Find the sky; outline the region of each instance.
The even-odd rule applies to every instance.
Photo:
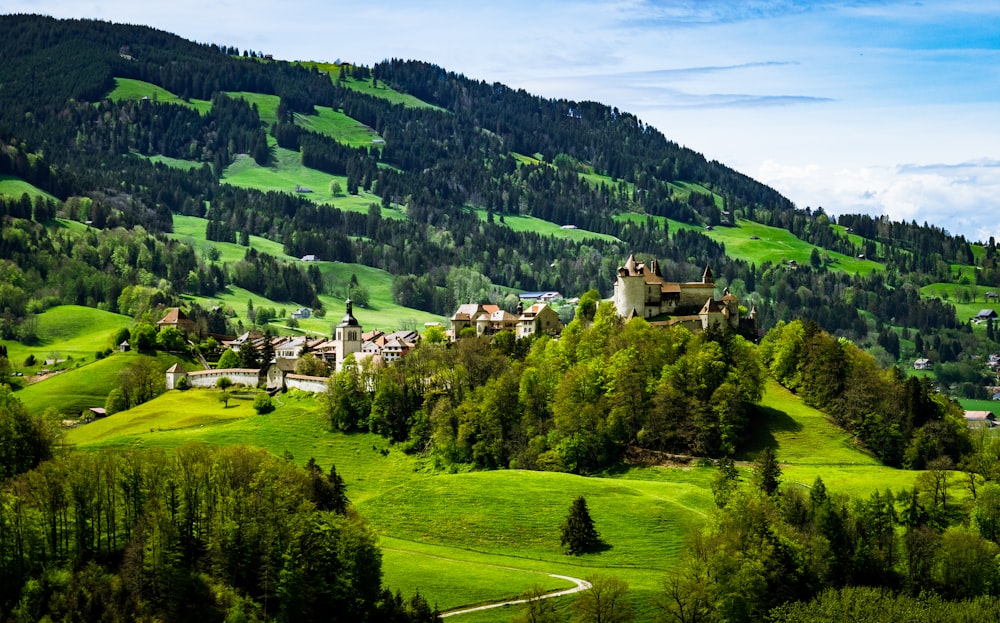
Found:
[[[141,2],[114,0],[0,0],[0,13],[33,13],[149,25],[193,40],[253,50],[287,60],[341,60],[370,65],[387,58],[418,59],[487,82],[499,82],[547,97],[597,101],[633,113],[671,139],[775,188],[800,207],[823,208],[828,214],[863,213],[934,225],[973,241],[1000,238],[1000,3],[987,0],[619,0],[510,0],[506,2],[371,0],[182,0]]]

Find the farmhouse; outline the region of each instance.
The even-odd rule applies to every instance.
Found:
[[[188,318],[178,307],[168,308],[166,315],[157,323],[158,330],[162,330],[168,327],[172,327],[177,329],[186,336],[189,336],[196,331],[196,323]]]
[[[930,360],[926,358],[921,358],[914,361],[913,367],[917,370],[928,370],[932,368],[932,365]]]
[[[999,317],[996,311],[992,309],[982,309],[973,319],[974,321],[979,322],[985,322],[991,320],[995,320]]]
[[[966,410],[964,413],[964,418],[968,427],[973,428],[990,428],[995,426],[995,415],[989,411],[984,411]]]

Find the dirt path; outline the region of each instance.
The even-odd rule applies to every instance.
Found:
[[[550,577],[566,580],[575,583],[574,587],[568,589],[547,593],[536,599],[545,599],[558,597],[578,593],[587,590],[591,588],[591,584],[585,580],[571,577],[553,574],[546,574]],[[501,607],[526,603],[529,599],[516,599],[468,608],[464,608],[447,611],[440,614],[442,618]]]

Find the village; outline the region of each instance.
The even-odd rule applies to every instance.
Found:
[[[307,356],[321,361],[329,372],[340,372],[349,358],[359,365],[388,365],[402,358],[420,343],[421,334],[413,329],[388,332],[377,330],[365,332],[353,313],[353,303],[349,298],[345,304],[345,315],[334,328],[332,337],[271,336],[255,329],[221,343],[221,348],[236,352],[250,347],[259,353],[269,353],[267,364],[260,368],[211,367],[206,360],[202,370],[186,371],[177,363],[166,371],[166,389],[185,387],[212,388],[224,377],[230,383],[274,392],[295,389],[316,393],[325,391],[328,376],[295,373],[299,361]],[[671,282],[664,278],[654,258],[646,265],[631,255],[616,272],[612,302],[619,316],[626,320],[636,317],[643,318],[655,326],[682,326],[696,333],[723,324],[733,329],[755,330],[755,309],[741,317],[739,301],[726,290],[720,299],[716,299],[712,269],[706,265],[701,282]],[[470,303],[459,305],[443,333],[450,344],[465,337],[490,337],[508,331],[518,339],[546,336],[558,337],[564,327],[559,315],[549,303],[560,296],[557,292],[523,293],[514,314],[494,304]],[[195,324],[177,307],[170,309],[157,325],[160,330],[172,327],[187,335]],[[292,313],[292,317],[308,317],[310,310],[301,308]]]

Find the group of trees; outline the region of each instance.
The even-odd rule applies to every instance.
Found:
[[[68,453],[0,483],[0,609],[16,620],[61,619],[72,616],[112,621],[146,618],[168,620],[321,621],[335,613],[340,621],[433,621],[436,613],[418,596],[408,603],[381,586],[381,555],[372,532],[350,508],[341,479],[332,467],[327,475],[313,460],[303,469],[283,459],[243,447],[214,448],[186,445],[169,456],[160,452]]]
[[[840,426],[851,432],[886,464],[923,470],[931,460],[946,457],[956,464],[971,450],[971,443],[960,405],[937,392],[928,378],[903,377],[899,368],[882,369],[871,356],[846,340],[838,339],[822,330],[816,324],[794,321],[788,324],[780,323],[765,336],[760,345],[761,359],[778,382],[798,393],[805,403],[829,413]]]
[[[736,469],[721,469],[714,486],[718,506],[711,521],[691,537],[678,569],[666,579],[658,604],[664,620],[682,623],[722,621],[879,621],[900,618],[917,621],[948,620],[989,620],[997,614],[995,596],[1000,589],[1000,576],[996,567],[1000,489],[994,482],[977,488],[963,509],[946,495],[950,474],[936,469],[919,476],[915,488],[895,494],[888,490],[853,499],[829,491],[819,476],[809,489],[791,484],[771,488],[762,486],[763,461],[756,462],[753,484],[740,483]],[[959,516],[973,519],[969,524],[954,521]],[[952,612],[936,620],[930,613]]]
[[[465,337],[452,347],[426,343],[392,366],[375,370],[350,364],[331,378],[324,403],[332,427],[339,430],[371,430],[419,452],[429,451],[441,463],[470,463],[483,468],[511,467],[588,473],[617,463],[630,446],[688,454],[720,456],[736,451],[748,430],[763,387],[762,370],[754,348],[740,336],[717,330],[694,335],[682,328],[656,329],[640,318],[623,323],[610,303],[601,303],[591,322],[578,318],[568,325],[558,341],[542,338],[529,343],[507,332],[488,338]]]

